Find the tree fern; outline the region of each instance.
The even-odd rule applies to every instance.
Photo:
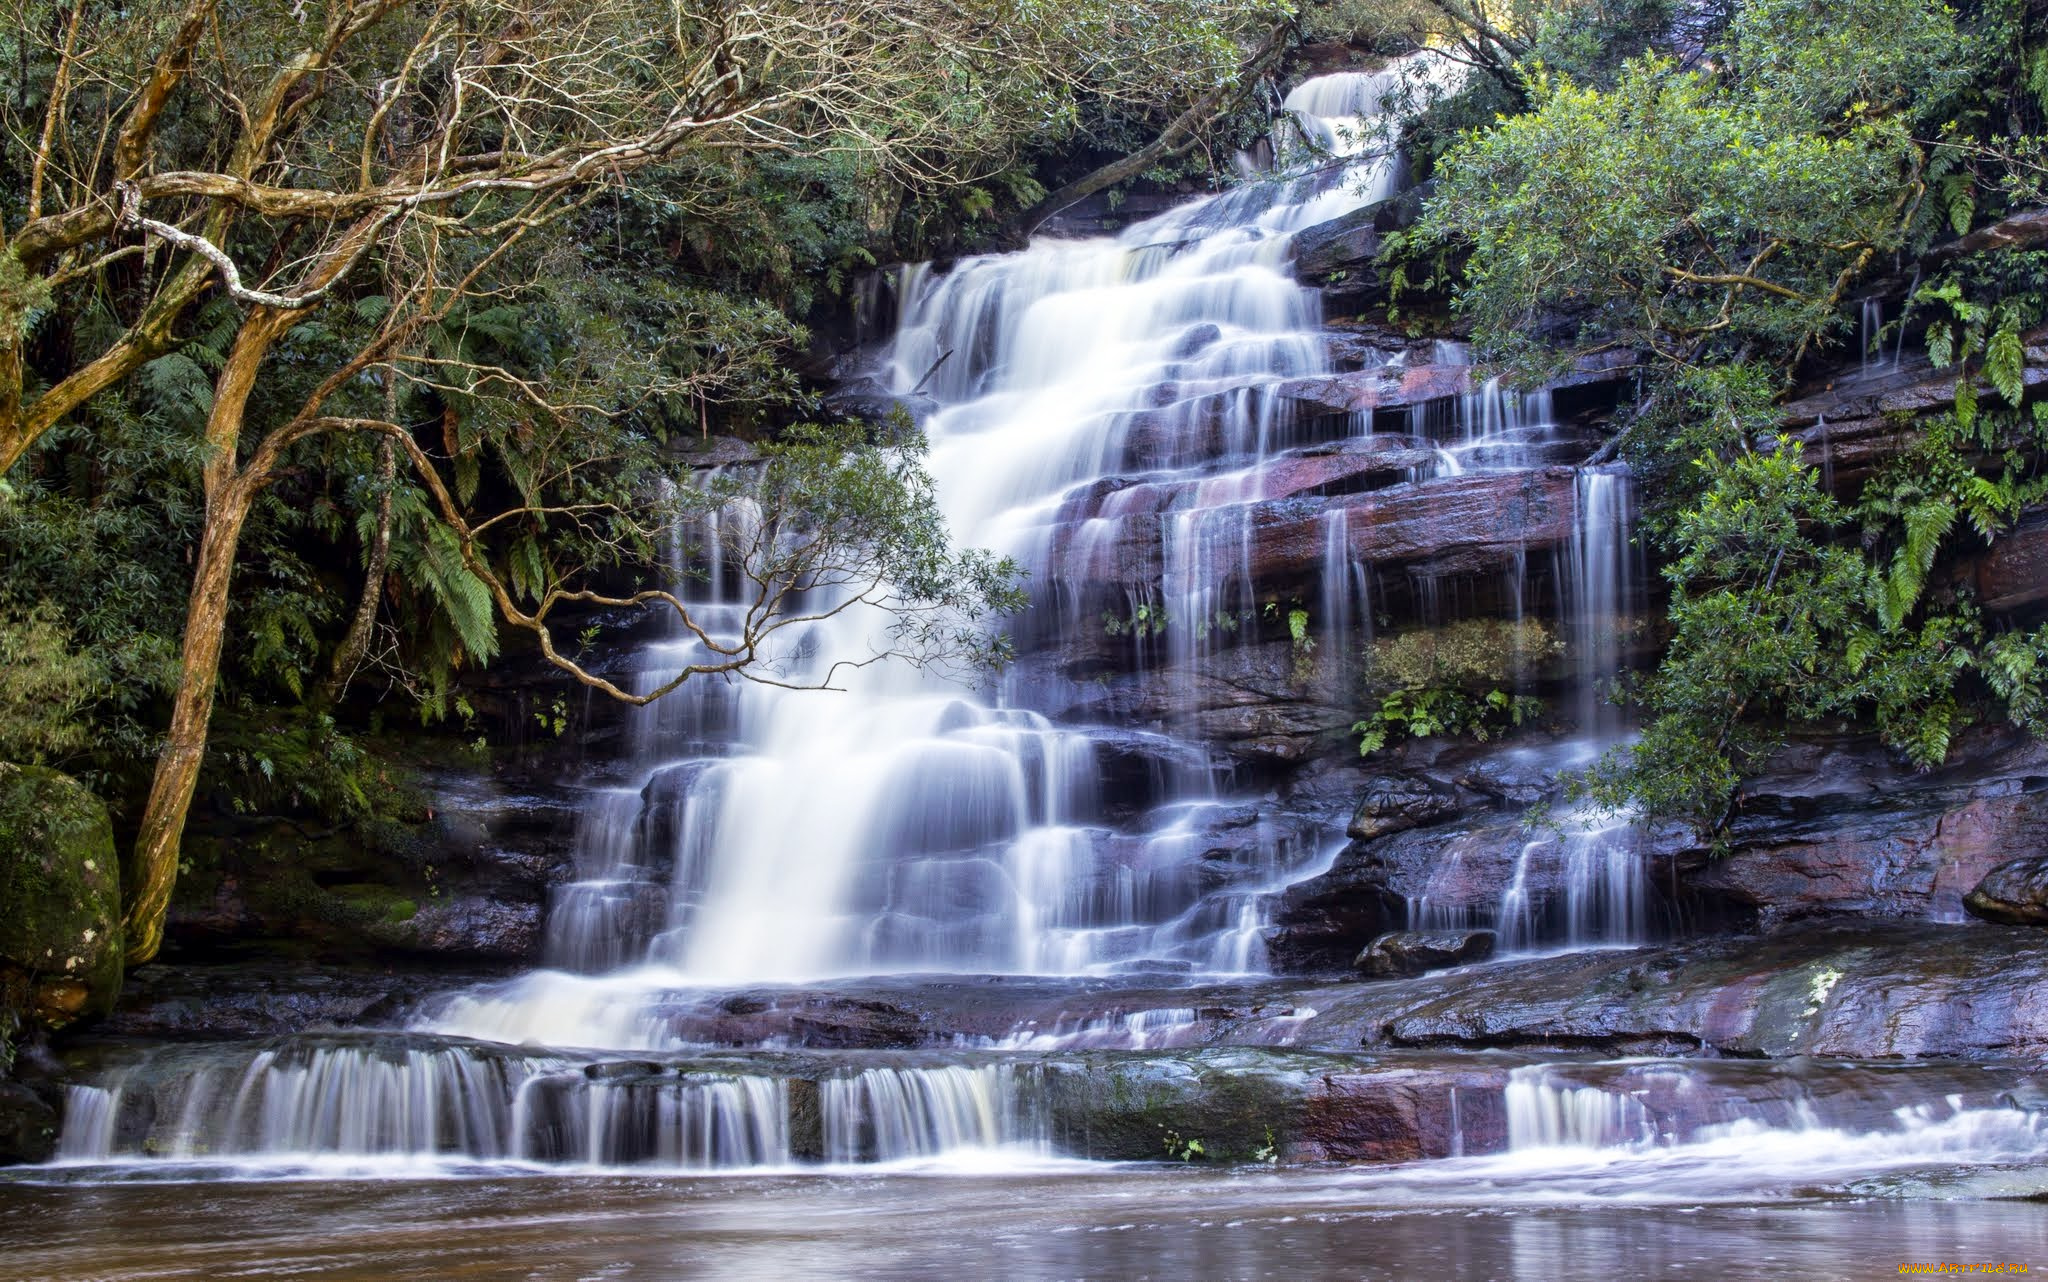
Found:
[[[431,521],[426,527],[424,554],[419,562],[424,582],[454,629],[464,651],[477,663],[488,663],[499,651],[492,597],[484,583],[465,566],[459,542],[453,530],[440,521]]]

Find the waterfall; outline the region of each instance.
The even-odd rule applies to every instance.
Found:
[[[1471,898],[1475,875],[1466,851],[1453,846],[1438,857],[1423,885],[1406,900],[1407,928],[1425,931],[1496,930],[1498,952],[1509,956],[1604,947],[1629,947],[1650,943],[1655,935],[1654,896],[1642,853],[1641,833],[1627,819],[1572,808],[1557,815],[1551,832],[1521,840],[1503,869],[1497,896],[1491,904]]]
[[[1657,1142],[1657,1129],[1648,1109],[1635,1095],[1607,1090],[1597,1086],[1554,1082],[1547,1067],[1537,1066],[1513,1069],[1505,1089],[1509,1149],[1548,1148],[1564,1146],[1593,1148],[1642,1147]]]
[[[1602,741],[1612,739],[1622,728],[1604,685],[1620,672],[1640,579],[1632,546],[1629,475],[1625,467],[1581,468],[1576,475],[1577,520],[1569,551],[1564,598],[1566,639],[1577,671],[1577,723],[1581,734]]]
[[[830,1079],[819,1084],[827,1162],[892,1161],[1015,1144],[1044,1148],[1043,1133],[1018,1105],[1019,1070],[1008,1063],[975,1067],[954,1065],[935,1068],[874,1068],[851,1077]]]
[[[577,878],[553,893],[547,960],[560,969],[604,976],[651,963],[684,981],[789,980],[892,970],[1069,973],[1162,966],[1236,972],[1261,967],[1266,901],[1324,853],[1276,828],[1250,858],[1194,872],[1200,825],[1221,799],[1214,771],[1174,767],[1149,815],[1112,818],[1098,789],[1098,740],[1037,710],[1048,692],[1021,674],[979,693],[897,666],[857,671],[835,695],[703,679],[630,716],[625,779],[591,793],[577,837]],[[1254,591],[1255,515],[1267,497],[1267,461],[1311,438],[1277,384],[1330,370],[1316,295],[1289,275],[1290,234],[1388,196],[1402,180],[1390,149],[1360,142],[1406,77],[1447,75],[1425,56],[1378,74],[1325,77],[1299,88],[1285,108],[1317,157],[1283,151],[1281,170],[1103,238],[1039,241],[1023,252],[906,268],[896,287],[897,330],[882,357],[889,386],[930,398],[928,463],[954,537],[1018,559],[1035,599],[1017,640],[1025,652],[1103,644],[1111,631],[1182,682],[1259,630],[1261,604]],[[760,509],[735,504],[709,511],[678,537],[675,570],[695,567],[689,605],[715,635],[744,608],[745,563]],[[631,1024],[620,1015],[598,1028],[537,980],[526,1008],[504,993],[446,1015],[442,1031],[517,1033],[554,1043]],[[1326,522],[1324,581],[1301,606],[1335,664],[1365,603],[1366,566],[1351,558],[1341,512]],[[882,619],[851,611],[772,656],[778,672],[799,683],[833,656],[867,653]],[[697,653],[695,638],[671,631],[630,659],[635,689],[651,690]],[[744,473],[728,468],[698,482],[744,493]]]
[[[545,959],[552,967],[595,974],[617,968],[641,957],[667,917],[667,892],[641,864],[643,792],[640,788],[600,789],[584,807],[577,828],[575,856],[577,879],[553,889],[546,919]]]
[[[1836,1075],[1808,1075],[1790,1064],[1718,1071],[1708,1062],[1637,1060],[1601,1063],[1529,1065],[1510,1070],[1503,1099],[1510,1159],[1527,1169],[1585,1160],[1556,1150],[1596,1150],[1614,1158],[1657,1165],[1723,1157],[1738,1167],[1769,1163],[1781,1169],[1848,1169],[1869,1173],[1888,1166],[1921,1164],[1966,1156],[1982,1161],[2032,1163],[2048,1140],[2048,1120],[1989,1091],[1966,1086],[1969,1075],[1941,1082],[1913,1103],[1899,1104],[1895,1091],[1910,1090],[1915,1068],[1892,1071],[1841,1067]],[[1930,1076],[1942,1076],[1941,1066],[1925,1065]]]
[[[591,1166],[648,1165],[677,1169],[733,1169],[787,1166],[793,1161],[788,1081],[751,1074],[719,1079],[686,1079],[657,1074],[619,1080],[595,1080],[573,1073],[530,1079],[514,1099],[513,1126],[521,1156],[531,1160],[580,1160]]]
[[[464,1036],[634,1046],[661,1035],[637,1008],[659,984],[801,980],[888,972],[1094,974],[1145,970],[1245,973],[1262,969],[1272,896],[1312,872],[1330,852],[1286,825],[1264,825],[1226,860],[1207,829],[1231,800],[1224,768],[1184,760],[1152,772],[1160,782],[1139,812],[1101,789],[1102,735],[1051,716],[1072,693],[1063,658],[1121,648],[1173,708],[1196,709],[1201,685],[1236,651],[1286,626],[1293,669],[1286,675],[1338,695],[1349,687],[1350,657],[1371,636],[1376,569],[1353,549],[1371,526],[1342,504],[1307,509],[1317,544],[1295,554],[1314,565],[1283,601],[1261,578],[1267,528],[1293,496],[1318,494],[1318,477],[1344,474],[1301,467],[1375,428],[1373,413],[1308,413],[1278,389],[1332,373],[1319,295],[1290,274],[1293,235],[1394,194],[1404,177],[1385,143],[1389,110],[1411,89],[1427,93],[1456,69],[1427,54],[1380,71],[1322,76],[1297,87],[1285,104],[1275,169],[1234,189],[1192,200],[1113,236],[1040,240],[1020,252],[903,268],[875,381],[904,396],[916,394],[932,473],[952,535],[1011,557],[1026,569],[1032,608],[1014,626],[1018,651],[1030,661],[989,689],[969,690],[902,666],[876,665],[848,677],[843,692],[810,694],[742,681],[698,680],[629,717],[624,775],[592,790],[576,838],[576,878],[553,892],[548,924],[549,965],[616,982],[573,989],[537,976],[525,986],[449,1004],[427,1027]],[[1639,594],[1625,468],[1580,469],[1575,538],[1557,555],[1555,596],[1576,668],[1581,731],[1611,741],[1623,729],[1603,690],[1624,658],[1625,624]],[[1416,486],[1436,477],[1554,469],[1568,452],[1581,459],[1548,390],[1470,383],[1471,350],[1440,341],[1430,353],[1445,393],[1417,403]],[[730,628],[746,602],[748,550],[761,535],[743,463],[703,473],[696,483],[737,498],[710,505],[677,535],[672,567],[708,629]],[[1620,941],[1642,937],[1617,883],[1636,884],[1601,859],[1573,878],[1562,928],[1575,940]],[[834,657],[882,648],[873,640],[885,620],[861,610],[819,624],[769,657],[777,675],[801,685]],[[650,691],[700,652],[699,642],[674,629],[624,659],[635,689]],[[1436,621],[1470,612],[1475,587],[1427,564],[1408,567],[1420,616]],[[1519,559],[1476,599],[1520,616],[1529,569]],[[1198,741],[1192,710],[1165,726]],[[1511,905],[1503,928],[1545,908]]]
[[[108,1160],[116,1151],[117,1129],[122,1101],[122,1090],[85,1084],[67,1086],[63,1123],[56,1160],[60,1162],[92,1162]]]
[[[1008,1063],[878,1066],[845,1074],[814,1063],[742,1071],[686,1063],[616,1060],[430,1039],[308,1038],[259,1047],[178,1050],[116,1071],[106,1085],[73,1087],[68,1098],[60,1161],[82,1163],[152,1158],[176,1162],[232,1163],[316,1158],[445,1160],[698,1170],[784,1168],[803,1158],[838,1163],[890,1161],[1001,1147],[1045,1148],[1035,1069]],[[1172,1012],[1135,1016],[1128,1026],[1168,1034]]]
[[[99,1160],[136,1152],[182,1161],[285,1153],[375,1157],[431,1156],[445,1151],[488,1160],[520,1157],[511,1101],[534,1074],[560,1067],[555,1061],[475,1052],[465,1047],[411,1043],[335,1043],[315,1041],[216,1055],[168,1056],[176,1072],[162,1093],[145,1090],[127,1074],[116,1075],[105,1087],[78,1087],[68,1097],[63,1160]],[[121,1137],[132,1126],[143,1133],[132,1144]]]
[[[1634,828],[1628,821],[1581,811],[1560,816],[1560,833],[1526,842],[1516,858],[1493,921],[1503,953],[1643,944],[1650,940],[1650,887]],[[1410,910],[1428,913],[1426,903]]]

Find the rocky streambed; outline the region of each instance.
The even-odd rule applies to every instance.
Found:
[[[1737,1124],[1780,1130],[1905,1136],[1963,1118],[2048,1142],[2048,941],[2022,928],[1866,922],[1644,947],[1513,958],[1386,981],[1272,979],[1190,984],[1170,977],[1084,980],[926,976],[721,989],[675,988],[653,973],[635,987],[548,973],[431,993],[413,979],[344,970],[164,969],[95,1035],[71,1045],[66,1161],[289,1166],[314,1154],[687,1168],[904,1160],[967,1147],[1004,1147],[1080,1159],[1405,1162],[1558,1144],[1627,1149],[1690,1144]],[[496,1021],[539,1000],[602,1007],[602,997],[636,1012],[632,1049],[523,1046]]]

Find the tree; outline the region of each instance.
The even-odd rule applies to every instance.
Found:
[[[1833,329],[1844,293],[1877,256],[1902,247],[1919,210],[1924,168],[1902,120],[1867,117],[1840,132],[1789,128],[1785,115],[1748,96],[1732,97],[1712,78],[1654,59],[1630,64],[1613,91],[1584,88],[1539,73],[1532,83],[1534,110],[1456,150],[1438,168],[1442,191],[1426,218],[1422,236],[1469,247],[1473,257],[1458,298],[1487,348],[1501,359],[1536,364],[1555,354],[1542,337],[1565,328],[1564,357],[1614,346],[1645,350],[1676,366],[1766,349],[1797,361],[1815,338]]]
[[[198,410],[203,507],[169,726],[140,824],[127,920],[131,961],[154,956],[210,723],[244,530],[272,484],[340,436],[387,442],[429,499],[406,552],[455,625],[457,649],[480,661],[496,646],[488,614],[537,635],[552,661],[581,672],[548,641],[547,614],[560,601],[682,604],[676,596],[568,586],[651,531],[640,490],[657,451],[634,417],[652,403],[706,400],[757,381],[788,324],[713,298],[707,322],[652,351],[517,351],[516,334],[481,352],[471,338],[511,322],[548,279],[545,247],[603,191],[622,192],[657,168],[773,153],[857,157],[879,181],[940,186],[992,173],[1089,95],[1135,102],[1171,97],[1236,65],[1231,25],[1256,8],[1175,0],[1046,7],[1005,0],[853,0],[824,9],[802,0],[731,6],[711,0],[444,0],[419,6],[390,0],[264,1],[226,13],[218,0],[140,16],[14,0],[7,60],[30,70],[8,103],[10,185],[0,266],[0,476],[101,397],[180,360]],[[816,543],[825,560],[770,559],[771,609],[701,671],[744,672],[781,619],[804,612],[791,585],[807,576],[920,619],[925,607],[1000,605],[997,567],[928,547],[913,454],[839,440],[837,481],[866,492],[865,527]],[[855,587],[868,570],[907,577],[893,590]],[[508,494],[481,483],[486,458]],[[439,409],[439,425],[404,412]],[[486,540],[524,534],[493,553]]]

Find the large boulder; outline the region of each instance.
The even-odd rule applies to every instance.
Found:
[[[20,1082],[0,1080],[0,1165],[42,1163],[54,1156],[59,1128],[57,1112],[35,1091]]]
[[[2048,926],[2048,855],[2036,855],[2009,860],[1994,867],[1964,899],[1964,906],[1971,914],[1990,921],[2015,925]]]
[[[1486,960],[1494,951],[1496,936],[1492,930],[1391,931],[1378,937],[1360,953],[1354,965],[1361,974],[1373,978],[1413,975]]]
[[[109,1010],[119,991],[123,972],[119,868],[110,821],[102,803],[79,782],[52,769],[0,763],[0,1009],[16,1010],[35,1023],[54,1029]]]
[[[1378,266],[1377,257],[1386,235],[1412,224],[1426,199],[1431,184],[1424,184],[1401,194],[1298,231],[1292,240],[1295,276],[1306,284],[1323,287],[1330,312],[1359,310],[1385,299],[1385,279]]]

